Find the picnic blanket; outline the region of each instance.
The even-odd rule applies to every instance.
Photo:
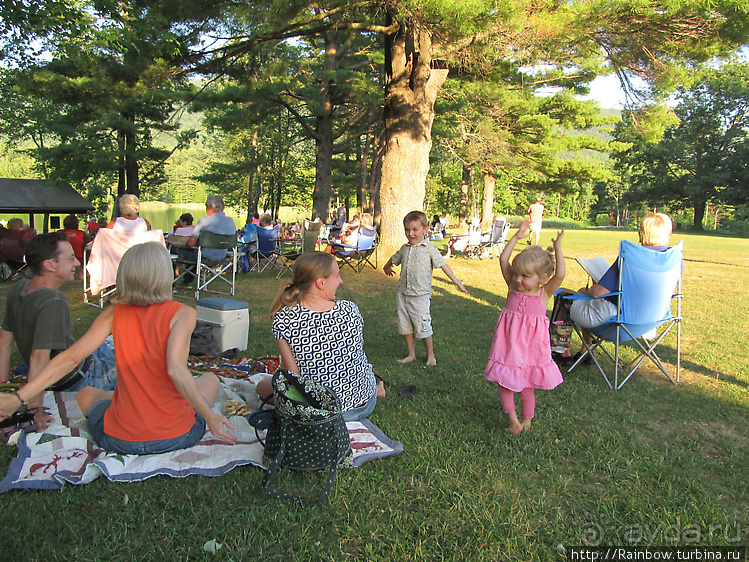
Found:
[[[235,426],[234,435],[239,439],[235,445],[229,445],[207,432],[199,442],[190,448],[157,455],[124,455],[103,451],[91,438],[87,431],[87,426],[75,400],[75,393],[46,392],[44,404],[55,420],[44,432],[17,433],[18,456],[11,461],[7,475],[0,483],[0,492],[20,488],[43,489],[60,489],[64,483],[87,484],[102,475],[114,482],[128,482],[141,481],[157,475],[184,477],[195,474],[206,476],[219,476],[238,466],[249,465],[265,468],[262,463],[263,447],[258,441],[254,430],[243,416],[230,416],[230,420]],[[403,449],[402,444],[390,439],[367,419],[347,423],[356,467],[367,461],[400,453]],[[254,374],[245,379],[233,379],[220,377],[222,385],[213,410],[223,414],[225,401],[230,399],[243,401],[254,409],[259,405],[254,386],[263,375]]]

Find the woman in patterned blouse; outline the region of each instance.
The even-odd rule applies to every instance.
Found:
[[[310,377],[334,390],[341,401],[344,420],[350,421],[367,417],[374,409],[377,398],[385,396],[384,384],[376,380],[363,348],[363,319],[357,305],[351,302],[335,299],[336,290],[342,283],[337,262],[332,255],[322,252],[310,252],[302,255],[295,262],[293,280],[282,288],[272,306],[273,323],[272,327],[284,368]],[[270,380],[258,383],[258,394],[262,396],[270,394]]]

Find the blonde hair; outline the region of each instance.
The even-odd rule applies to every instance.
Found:
[[[366,226],[370,227],[373,226],[373,218],[371,214],[366,212],[361,214],[360,219],[360,223],[362,226]]]
[[[174,277],[169,251],[162,245],[156,242],[148,242],[132,246],[126,251],[121,260],[116,275],[117,303],[142,306],[168,301],[172,299],[172,284]]]
[[[666,214],[660,213],[654,214],[650,213],[643,218],[640,225],[639,234],[640,244],[644,246],[667,246],[672,232],[672,221]]]
[[[125,194],[120,197],[119,204],[119,209],[122,215],[127,217],[130,216],[137,216],[139,212],[139,201],[138,197],[133,194]]]
[[[331,275],[335,261],[335,257],[325,252],[307,252],[297,258],[294,264],[293,275],[293,280],[285,284],[276,297],[270,311],[272,316],[282,308],[295,306],[312,287],[317,279],[326,278]]]
[[[555,261],[553,251],[545,250],[539,246],[529,246],[520,252],[512,261],[512,269],[515,274],[528,275],[536,274],[542,279],[549,279],[554,275],[555,269]]]

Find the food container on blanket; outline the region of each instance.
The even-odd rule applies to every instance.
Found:
[[[196,307],[198,320],[205,322],[213,326],[214,335],[222,351],[237,348],[241,351],[247,349],[249,330],[249,309],[247,303],[226,298],[216,297],[197,300]]]

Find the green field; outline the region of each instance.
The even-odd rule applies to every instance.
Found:
[[[441,271],[435,274],[432,308],[437,368],[424,368],[424,346],[417,347],[417,361],[405,366],[394,361],[405,354],[405,346],[395,327],[394,296],[396,280],[370,268],[358,275],[347,270],[337,297],[356,301],[365,317],[365,348],[377,374],[391,383],[389,396],[380,402],[370,419],[390,437],[404,443],[404,453],[339,473],[334,494],[323,506],[302,508],[266,498],[261,489],[262,470],[240,467],[219,478],[153,478],[142,483],[114,484],[102,478],[82,487],[65,486],[61,491],[13,491],[0,496],[1,559],[8,560],[514,560],[562,560],[563,545],[746,545],[749,534],[749,392],[749,309],[744,291],[749,284],[749,240],[677,233],[671,241],[685,240],[685,257],[681,384],[675,385],[645,364],[621,391],[612,392],[591,365],[565,377],[565,383],[553,391],[538,392],[533,429],[518,436],[508,435],[495,385],[482,378],[494,326],[506,295],[497,260],[452,259],[449,264],[471,292],[462,296]],[[269,274],[241,276],[237,298],[251,304],[250,356],[260,356],[276,352],[270,329],[269,306],[281,282]],[[585,284],[585,275],[571,257],[601,255],[613,261],[622,232],[571,229],[564,241],[568,272],[565,286],[576,288]],[[74,324],[82,333],[97,313],[93,307],[82,305],[79,285],[67,286]],[[413,383],[421,389],[412,401],[399,398],[394,388]],[[284,486],[308,486],[316,480],[295,475],[284,477]],[[16,449],[0,447],[0,469],[4,474]],[[668,363],[675,359],[674,337],[668,336],[663,355]],[[215,556],[204,553],[203,544],[212,539],[224,545]],[[9,283],[0,287],[0,312]],[[553,232],[543,231],[545,244]],[[636,242],[636,232],[624,233]],[[389,256],[379,256],[380,268]]]

